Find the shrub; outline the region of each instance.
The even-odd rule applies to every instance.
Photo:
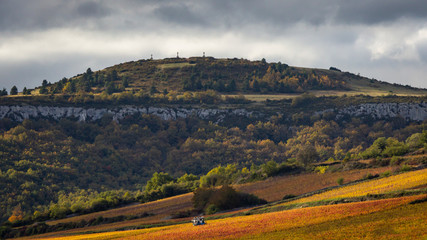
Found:
[[[393,156],[391,159],[389,164],[392,166],[396,166],[400,164],[402,160],[403,159],[397,156]]]
[[[330,166],[317,166],[314,170],[315,172],[320,174],[324,174],[329,167]]]
[[[227,185],[223,185],[220,189],[210,188],[200,188],[195,191],[192,199],[194,208],[199,211],[203,210],[208,214],[215,212],[239,207],[248,206],[267,203],[264,199],[260,199],[254,195],[245,193],[238,192],[234,189]]]
[[[384,177],[388,177],[392,174],[391,173],[390,171],[386,171],[380,174],[382,175],[379,176]]]
[[[343,185],[344,183],[344,178],[340,177],[342,178],[338,178],[337,181],[337,182],[339,185]]]
[[[361,179],[366,180],[373,179],[379,177],[379,175],[377,174],[373,175],[370,173],[368,173]]]
[[[281,199],[284,200],[291,199],[296,197],[296,195],[291,194],[287,194]]]
[[[210,204],[210,205],[206,207],[205,212],[207,214],[213,214],[219,211],[220,209],[214,204]]]
[[[315,101],[316,100],[316,96],[313,95],[308,93],[305,93],[301,95],[292,99],[291,106],[294,107],[299,107],[304,106]]]
[[[400,171],[401,172],[405,172],[413,170],[412,169],[412,167],[408,165],[405,164],[401,166]]]

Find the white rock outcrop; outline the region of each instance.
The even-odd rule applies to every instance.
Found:
[[[340,119],[346,115],[353,117],[370,116],[375,119],[379,119],[395,117],[400,116],[408,120],[417,121],[422,121],[427,119],[427,103],[367,103],[365,104],[356,105],[338,109],[328,109],[317,113],[317,114],[325,112],[333,111],[337,112],[336,119]]]
[[[195,109],[156,107],[147,107],[123,106],[109,109],[105,108],[92,108],[70,107],[33,106],[29,105],[21,106],[18,105],[14,106],[0,106],[0,119],[7,117],[13,120],[22,122],[24,119],[33,118],[49,118],[57,120],[64,118],[70,118],[77,119],[80,121],[95,121],[100,119],[105,115],[111,115],[114,121],[119,121],[127,116],[137,114],[150,114],[155,115],[164,120],[173,120],[179,118],[185,118],[191,116],[195,116],[204,119],[211,119],[217,122],[221,121],[228,115],[245,116],[249,116],[253,114],[253,112],[242,109],[233,110],[233,111],[218,109]]]
[[[244,109],[213,109],[191,108],[152,107],[140,107],[128,105],[124,106],[109,108],[93,108],[71,107],[36,106],[26,105],[22,106],[18,105],[10,106],[0,105],[0,119],[8,117],[13,120],[22,122],[24,119],[33,118],[48,118],[58,120],[64,118],[71,118],[80,121],[95,121],[100,119],[107,114],[111,116],[115,121],[119,121],[127,116],[137,114],[150,114],[155,115],[164,120],[173,120],[179,118],[185,118],[192,116],[210,120],[217,122],[222,122],[227,116],[235,116],[248,117],[252,116],[259,117],[265,115],[260,112],[255,112]],[[328,109],[314,113],[319,114],[332,111],[336,113],[336,118],[339,119],[347,115],[353,117],[370,116],[377,119],[387,118],[399,116],[409,120],[420,121],[427,119],[427,103],[368,103],[337,109]]]

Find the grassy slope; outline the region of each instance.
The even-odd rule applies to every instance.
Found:
[[[213,71],[219,71],[227,78],[231,78],[251,68],[260,69],[260,63],[256,61],[226,59],[200,58],[178,59],[167,59],[161,60],[128,62],[109,67],[101,71],[107,71],[116,70],[120,76],[127,76],[131,81],[131,87],[142,87],[149,88],[154,82],[160,89],[167,88],[177,90],[182,90],[180,84],[183,77],[189,77],[192,67],[199,63],[205,62],[222,64],[223,70],[216,69]],[[401,85],[395,85],[359,76],[345,72],[340,72],[324,69],[306,68],[289,66],[296,71],[309,72],[315,72],[319,75],[325,75],[332,79],[342,80],[348,83],[349,90],[325,90],[311,91],[316,95],[320,96],[337,95],[341,95],[345,94],[350,95],[365,94],[375,96],[386,95],[390,93],[404,96],[408,95],[415,96],[422,96],[427,94],[427,90],[406,87]],[[299,94],[274,94],[272,95],[268,94],[265,96],[281,96],[289,98]],[[263,95],[261,94],[248,94],[249,97]],[[234,68],[230,67],[234,64]],[[237,70],[237,73],[232,72]]]
[[[166,60],[158,60],[150,62],[146,62],[143,64],[149,64],[150,67],[155,66],[152,71],[155,74],[145,74],[148,72],[142,67],[137,67],[136,62],[126,63],[107,68],[109,70],[115,69],[124,76],[127,76],[133,80],[131,86],[149,88],[154,83],[161,89],[165,88],[177,90],[181,90],[181,84],[182,77],[188,77],[187,75],[191,73],[191,67],[197,65],[193,63],[189,63],[190,59],[168,59]],[[427,90],[406,87],[401,85],[395,85],[344,72],[340,72],[322,69],[294,67],[290,66],[290,68],[306,72],[310,72],[314,71],[319,75],[324,75],[328,76],[332,79],[343,80],[348,84],[348,90],[312,90],[311,93],[317,96],[340,96],[345,94],[350,96],[362,94],[373,96],[380,96],[387,95],[391,93],[400,96],[423,96],[427,95]],[[267,99],[276,100],[293,98],[301,94],[246,94],[245,95],[248,99],[256,101],[264,101]],[[242,66],[245,64],[253,65],[253,67],[259,67],[258,62],[251,62],[246,60],[241,62]],[[210,61],[223,63],[225,62],[232,63],[237,61],[226,59],[209,60]],[[227,79],[232,77],[236,74],[228,74],[224,73]],[[192,59],[198,61],[204,61],[200,58]],[[158,80],[165,76],[169,79]],[[246,71],[244,67],[238,71]]]

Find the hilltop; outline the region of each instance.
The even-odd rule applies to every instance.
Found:
[[[402,95],[414,95],[418,96],[427,94],[427,90],[383,82],[340,70],[334,67],[323,69],[295,67],[281,62],[273,63],[268,63],[263,59],[259,61],[252,61],[244,59],[218,59],[211,57],[191,57],[189,58],[169,58],[156,60],[150,59],[126,62],[93,72],[89,67],[85,72],[69,79],[65,78],[55,83],[51,84],[46,81],[32,93],[53,94],[64,93],[68,94],[79,93],[100,93],[105,92],[109,94],[123,92],[139,92],[147,94],[192,91],[214,90],[223,94],[231,95],[242,94],[255,99],[254,95],[277,95],[268,97],[272,99],[290,98],[305,92],[310,92],[316,95],[341,95],[346,94],[351,95],[364,94],[374,96],[391,94]],[[264,101],[267,97],[261,97]]]

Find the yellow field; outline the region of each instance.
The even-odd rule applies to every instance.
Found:
[[[409,238],[413,236],[425,236],[427,233],[425,228],[426,220],[424,216],[427,212],[427,202],[411,205],[407,205],[410,201],[427,197],[427,195],[415,196],[355,203],[321,206],[278,212],[208,221],[207,225],[195,227],[190,223],[171,226],[139,230],[91,234],[49,239],[234,239],[238,238],[247,239],[282,239],[286,236],[292,238],[298,235],[306,240],[308,236],[318,236],[325,238],[347,239],[352,238],[363,238],[369,236],[373,238],[396,236],[400,239]],[[352,228],[352,218],[366,227],[354,226],[357,231]],[[353,235],[334,234],[340,231],[343,224],[343,231],[352,233]],[[369,219],[375,220],[374,225],[369,225]],[[393,236],[388,233],[383,231],[392,231]],[[395,211],[394,215],[388,214]],[[315,237],[309,239],[320,239]]]
[[[421,170],[395,175],[388,177],[369,181],[347,186],[340,188],[335,189],[311,196],[293,201],[285,203],[284,204],[298,203],[318,201],[322,200],[364,196],[368,194],[377,194],[413,188],[423,186],[427,183],[427,169]]]

